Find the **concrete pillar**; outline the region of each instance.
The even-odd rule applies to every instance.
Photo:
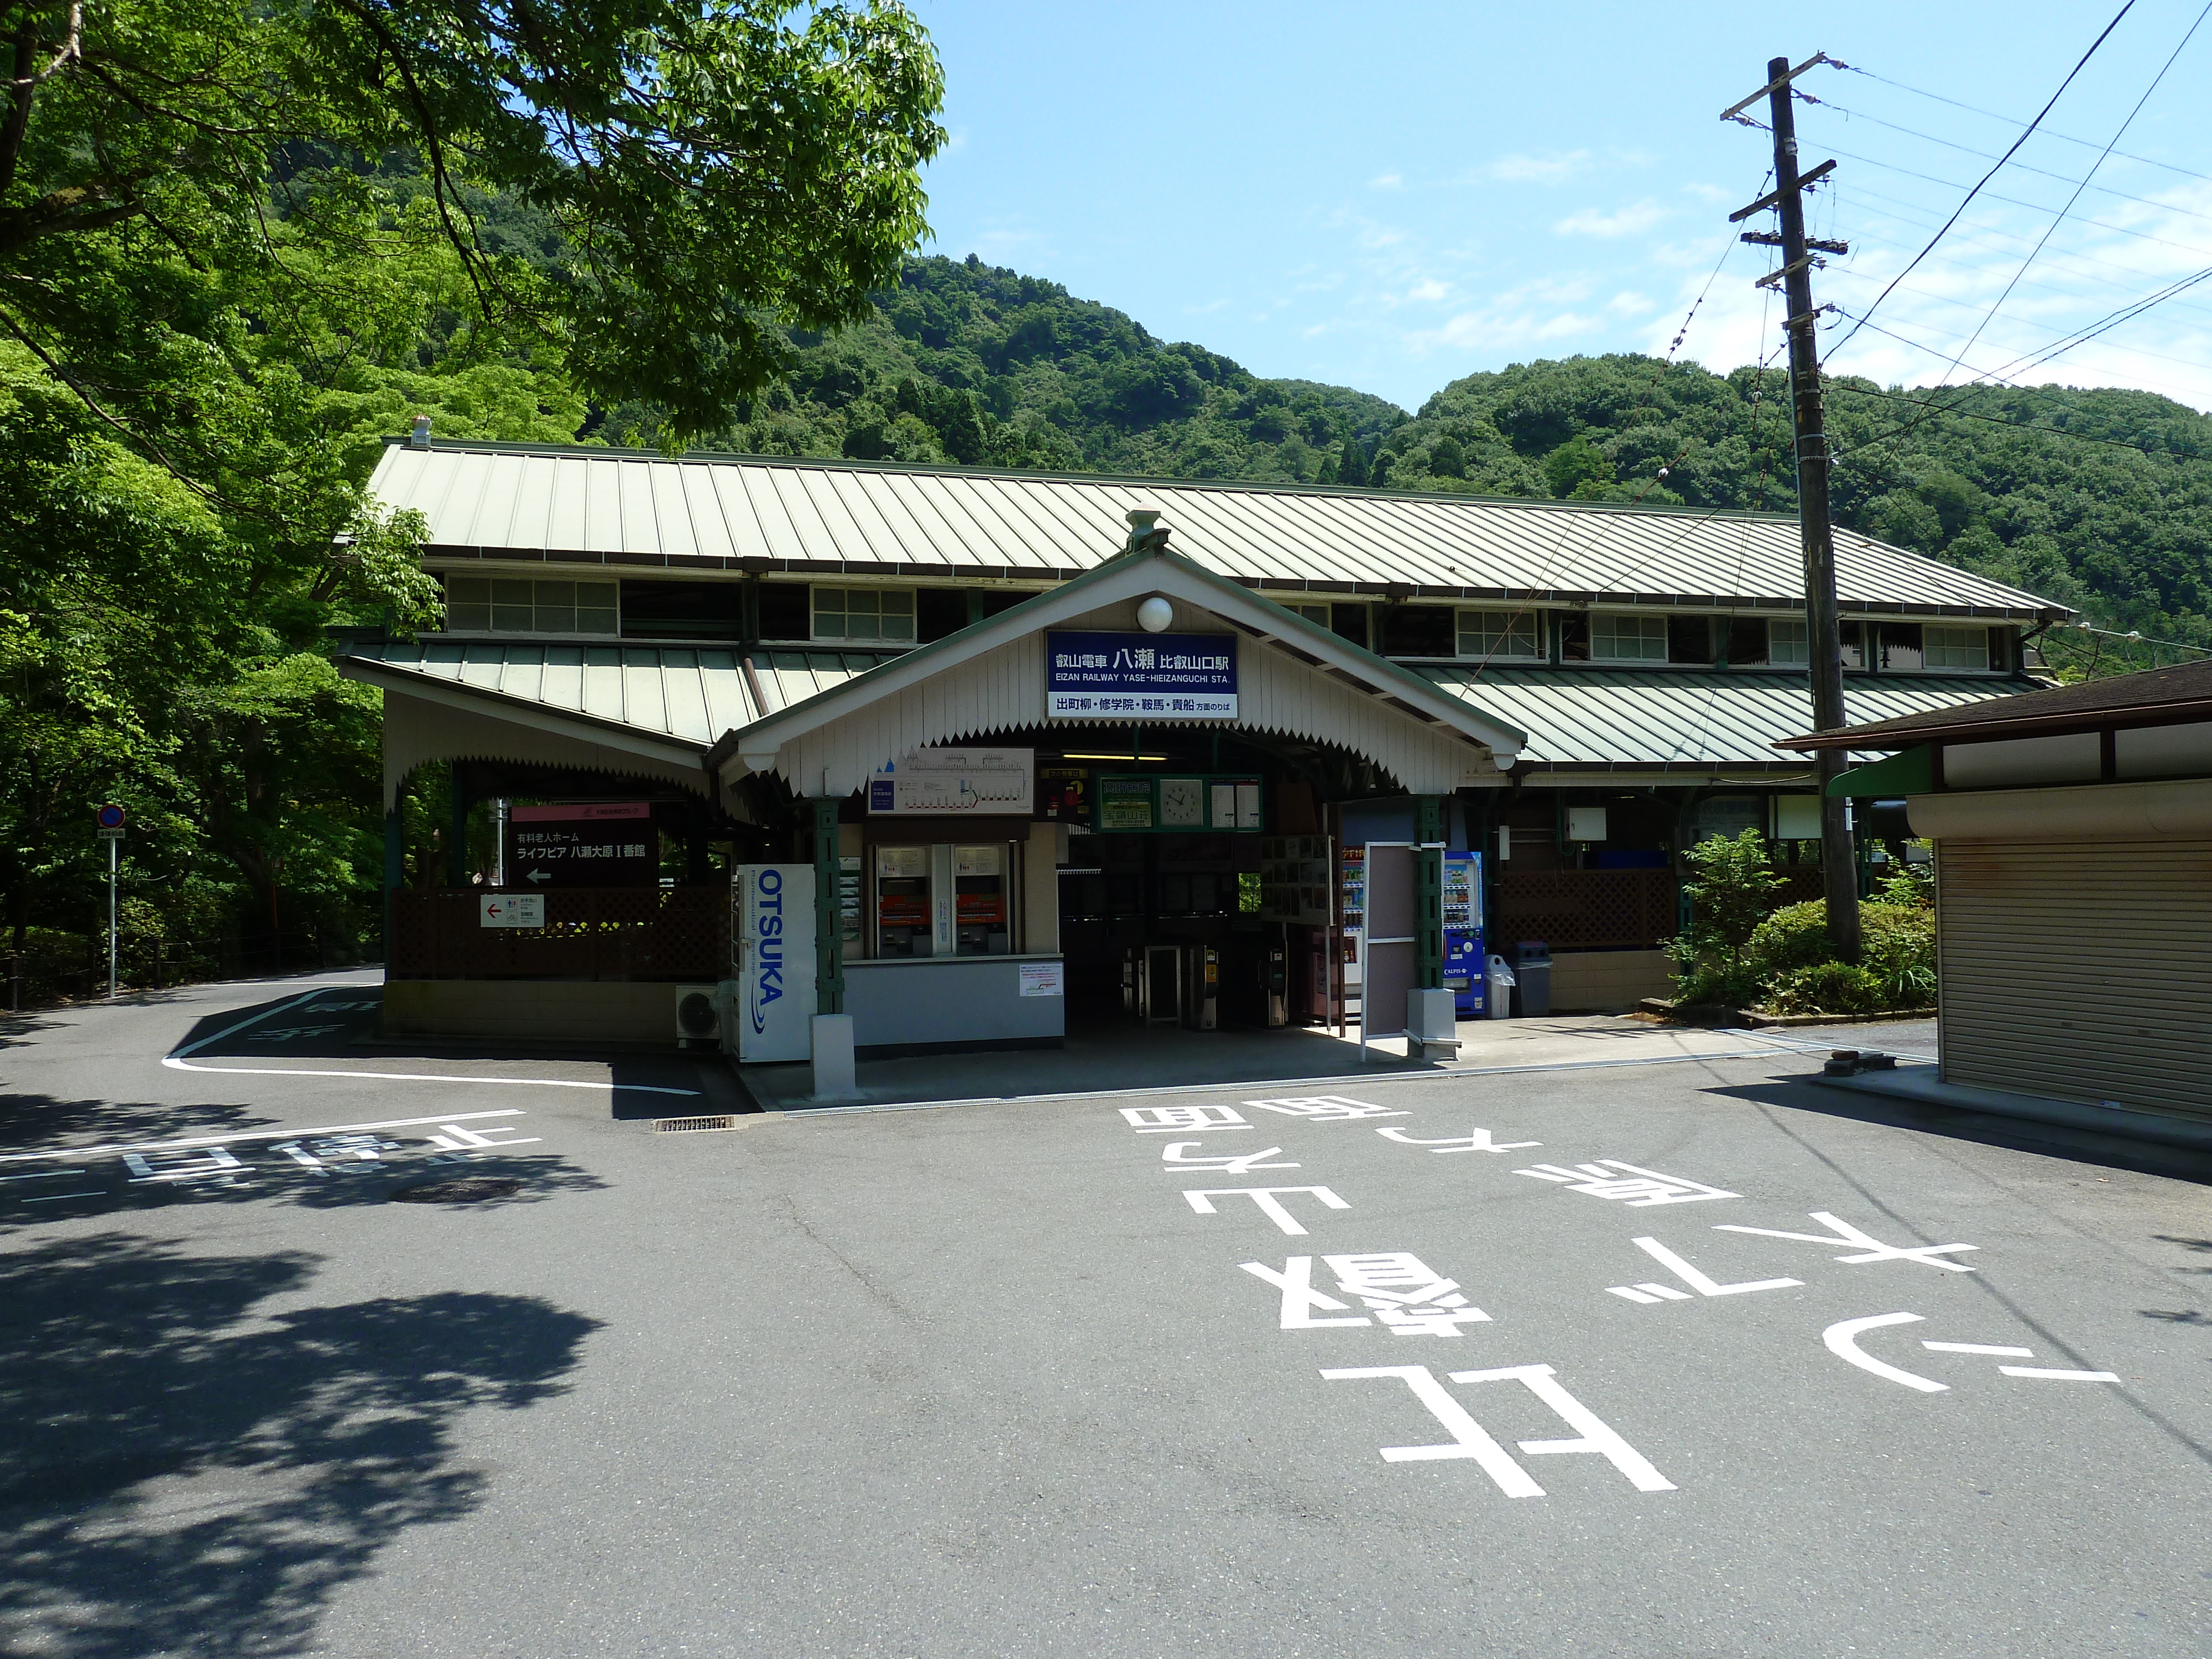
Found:
[[[811,851],[816,875],[817,1009],[818,1015],[842,1015],[845,982],[842,963],[842,915],[839,902],[842,871],[841,846],[838,817],[839,800],[828,798],[811,798],[806,803],[811,812]]]

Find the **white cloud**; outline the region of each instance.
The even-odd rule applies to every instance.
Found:
[[[1540,158],[1515,152],[1490,163],[1485,170],[1492,179],[1516,182],[1559,183],[1583,168],[1592,158],[1587,150],[1579,150]]]
[[[1403,297],[1408,303],[1433,302],[1443,300],[1450,289],[1450,284],[1434,278],[1427,278],[1415,284]]]
[[[1555,233],[1565,235],[1587,235],[1609,239],[1641,234],[1653,228],[1668,215],[1666,210],[1648,198],[1607,215],[1596,208],[1581,208],[1554,225]]]
[[[1607,303],[1607,310],[1618,316],[1632,317],[1643,314],[1651,310],[1655,303],[1650,297],[1632,290],[1624,290],[1616,294]]]
[[[1402,174],[1395,171],[1384,173],[1370,180],[1367,186],[1370,189],[1395,191],[1402,189],[1404,183]]]

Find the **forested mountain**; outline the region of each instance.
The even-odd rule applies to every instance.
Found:
[[[795,367],[734,426],[702,445],[738,451],[1188,477],[1352,484],[1411,489],[1794,510],[1786,379],[1778,369],[1727,374],[1629,354],[1529,362],[1453,381],[1411,416],[1383,400],[1342,387],[1259,377],[1199,344],[1164,343],[1124,314],[972,258],[909,260],[897,289],[877,295],[877,317],[836,336],[794,335]],[[2119,390],[1966,388],[1932,397],[1844,377],[1829,385],[1828,428],[1842,455],[1833,474],[1833,507],[1842,523],[2075,606],[2098,624],[2212,648],[2212,420],[2158,395]],[[2148,648],[2106,650],[2063,637],[2051,646],[2059,666],[2108,672],[2151,663]],[[628,405],[588,417],[588,439],[650,442],[654,411]]]
[[[1258,377],[1200,344],[1163,343],[1120,311],[1072,297],[1061,285],[983,264],[971,255],[964,263],[938,257],[908,261],[897,289],[878,295],[876,317],[830,337],[795,333],[796,362],[786,381],[754,403],[739,424],[702,445],[747,452],[1194,477],[1297,481],[1334,476],[1348,443],[1362,457],[1407,416],[1395,404],[1347,388]],[[610,440],[652,438],[654,410],[631,404],[611,411],[595,430]]]

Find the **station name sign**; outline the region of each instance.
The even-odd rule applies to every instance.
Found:
[[[1237,635],[1048,631],[1048,715],[1060,717],[1160,720],[1237,718],[1238,709]]]

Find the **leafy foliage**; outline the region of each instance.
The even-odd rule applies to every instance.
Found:
[[[1765,839],[1754,829],[1734,837],[1712,836],[1685,850],[1682,856],[1692,873],[1682,888],[1692,906],[1689,927],[1666,948],[1680,970],[1684,1002],[1744,1005],[1754,1000],[1760,981],[1756,964],[1746,949],[1758,929],[1773,909],[1773,896],[1783,884],[1771,868]]]
[[[831,328],[865,315],[924,229],[917,167],[939,145],[939,71],[921,29],[896,3],[564,0],[507,11],[372,0],[274,9],[229,0],[0,0],[15,74],[0,111],[0,815],[10,945],[49,963],[103,906],[105,859],[90,833],[93,805],[113,799],[131,815],[123,890],[154,907],[140,933],[258,939],[309,930],[348,948],[372,928],[380,862],[377,696],[334,673],[325,639],[332,624],[418,625],[435,617],[435,586],[420,569],[421,520],[375,510],[362,492],[384,434],[423,412],[455,436],[568,440],[616,399],[653,398],[656,441],[710,428],[797,362],[793,328]]]
[[[1845,376],[1828,386],[1827,428],[1843,458],[1832,472],[1832,505],[1840,523],[2077,608],[2099,625],[2212,650],[2212,419],[2155,394],[2111,389],[1978,387],[1943,393],[1931,414],[1922,394]],[[1389,483],[1403,488],[1794,511],[1796,500],[1785,375],[1742,368],[1723,376],[1637,355],[1528,362],[1453,381],[1390,436]],[[2102,673],[2154,665],[2150,647],[2101,647],[2069,629],[2045,635],[2044,649],[2063,673]]]
[[[1406,415],[1382,398],[1306,381],[1264,380],[1197,344],[1164,343],[1121,312],[1071,297],[1063,287],[969,258],[963,263],[936,256],[908,261],[896,286],[878,293],[872,316],[829,337],[799,334],[791,374],[744,410],[742,419],[704,442],[738,452],[1193,477],[1335,483],[1352,468],[1364,483],[1370,456]],[[649,404],[617,408],[599,434],[622,442],[652,434],[661,416]]]

